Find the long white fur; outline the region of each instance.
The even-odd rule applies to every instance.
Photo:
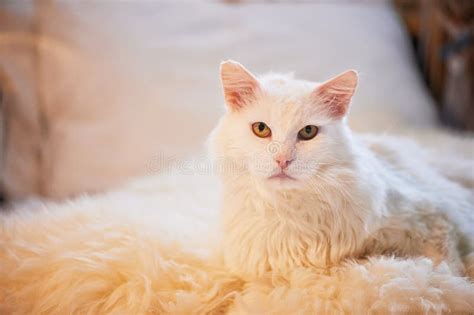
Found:
[[[286,274],[296,268],[309,266],[322,269],[342,263],[346,259],[357,258],[377,254],[393,254],[401,256],[429,256],[437,263],[445,260],[456,274],[465,273],[461,258],[473,252],[474,193],[440,175],[422,159],[423,151],[408,144],[373,138],[363,139],[351,133],[345,122],[348,106],[357,82],[354,72],[348,72],[322,85],[279,75],[262,76],[258,79],[256,93],[243,95],[247,100],[244,107],[227,102],[230,109],[221,119],[212,136],[212,143],[216,158],[240,165],[232,171],[222,172],[223,186],[222,219],[223,231],[222,254],[226,265],[233,272],[249,279],[271,271]],[[229,81],[241,83],[245,86],[256,85],[245,81],[249,72],[236,62],[227,61],[221,67],[225,95],[231,91],[238,93],[238,84],[226,86]],[[288,153],[292,161],[286,173],[297,180],[277,180],[268,178],[279,169],[274,159],[275,150]],[[317,125],[320,129],[319,134],[310,141],[298,141],[297,132],[306,125]],[[270,138],[258,138],[252,132],[250,124],[263,121],[273,130]],[[334,106],[347,106],[342,109],[343,115],[334,114]],[[347,104],[332,104],[342,95]]]

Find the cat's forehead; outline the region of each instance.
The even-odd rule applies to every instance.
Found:
[[[275,116],[285,116],[289,115],[294,116],[301,116],[304,111],[304,107],[307,106],[307,98],[317,85],[317,83],[306,81],[293,79],[291,75],[280,75],[272,74],[262,77],[260,77],[259,80],[263,94],[259,100],[256,108],[264,111],[271,112]]]
[[[295,98],[304,96],[311,92],[318,84],[318,83],[311,82],[303,80],[297,80],[293,78],[293,74],[269,74],[259,77],[259,81],[263,90],[268,94],[276,96],[280,96],[286,98]]]

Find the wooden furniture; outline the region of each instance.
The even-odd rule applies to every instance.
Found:
[[[465,130],[474,130],[474,1],[470,0],[395,0],[395,4],[402,16],[412,37],[425,78],[434,98],[438,103],[441,120],[446,124],[452,127]]]

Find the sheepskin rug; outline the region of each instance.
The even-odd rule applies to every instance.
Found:
[[[218,240],[218,185],[206,167],[189,167],[142,179],[113,192],[96,196],[83,196],[64,203],[33,201],[20,203],[0,212],[0,314],[188,314],[201,313],[220,314],[437,314],[445,313],[474,314],[474,285],[471,280],[453,275],[444,263],[436,266],[427,258],[402,259],[391,257],[375,257],[362,261],[350,261],[329,270],[297,269],[288,274],[268,274],[259,279],[246,281],[226,272],[218,258],[213,256],[212,249]]]

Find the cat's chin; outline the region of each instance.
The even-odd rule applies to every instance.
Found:
[[[271,188],[279,190],[296,189],[301,185],[301,183],[298,179],[286,174],[281,173],[276,175],[271,176],[266,179],[266,182]]]
[[[296,180],[296,179],[289,175],[285,173],[279,173],[274,175],[273,175],[268,178],[270,180],[285,181],[289,180],[290,181]]]

